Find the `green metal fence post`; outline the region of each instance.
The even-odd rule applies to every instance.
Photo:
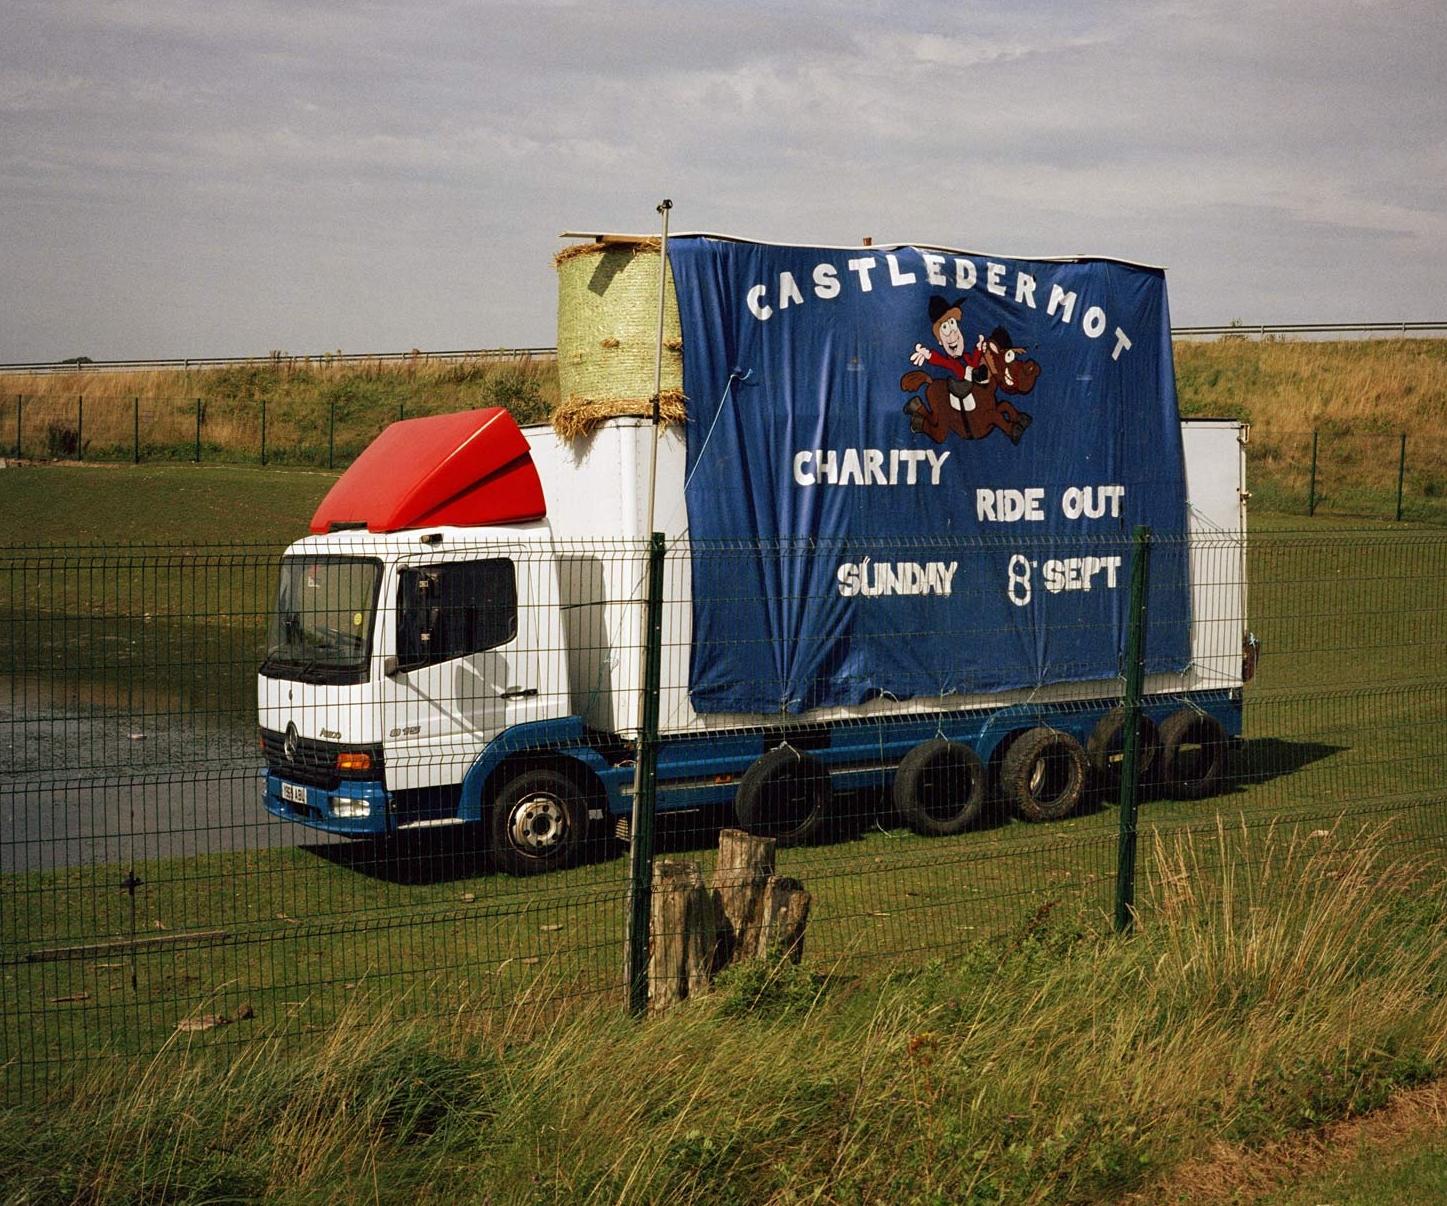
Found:
[[[335,423],[335,404],[333,401],[329,407],[329,438],[327,467],[330,469],[334,468],[334,445]]]
[[[16,431],[15,454],[16,458],[20,459],[22,455],[22,434],[23,412],[23,395],[16,394]]]
[[[1125,674],[1123,753],[1119,805],[1119,835],[1114,924],[1118,933],[1128,932],[1133,924],[1137,843],[1139,736],[1144,670],[1144,656],[1151,530],[1142,526],[1135,529],[1131,580]]]
[[[1308,505],[1308,515],[1313,517],[1316,504],[1317,457],[1318,449],[1318,430],[1312,430],[1312,449]]]
[[[140,464],[139,426],[139,397],[135,396],[133,400],[133,464]]]
[[[260,402],[260,463],[264,468],[267,463],[266,440],[266,425],[267,413],[266,400],[263,395]]]
[[[1403,519],[1403,506],[1405,470],[1407,439],[1407,434],[1402,432],[1400,438],[1399,465],[1395,519],[1399,522]]]
[[[665,541],[662,533],[653,532],[648,552],[642,716],[638,743],[631,831],[627,963],[629,1011],[638,1016],[646,1011],[648,1000],[648,946],[653,868],[661,649],[662,598]]]
[[[201,437],[202,415],[202,400],[197,398],[195,404],[195,441],[194,460],[198,465],[201,461]]]
[[[399,400],[398,411],[398,421],[405,419],[405,399]]]
[[[78,395],[77,400],[77,447],[76,452],[78,460],[84,461],[85,444],[83,432],[83,420],[84,416],[83,405],[83,395]]]

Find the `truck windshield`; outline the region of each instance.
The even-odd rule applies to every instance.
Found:
[[[282,562],[276,605],[269,625],[266,656],[260,673],[272,677],[331,684],[361,683],[367,679],[381,568],[379,560],[338,557],[287,557]]]

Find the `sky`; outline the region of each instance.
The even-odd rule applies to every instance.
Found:
[[[1166,266],[1174,324],[1447,320],[1447,5],[1440,0],[1212,2],[823,3],[815,0],[651,4],[533,0],[527,4],[278,0],[2,0],[0,25],[0,361],[539,346],[555,343],[556,279],[551,264],[562,230],[657,232],[659,200],[672,199],[672,228],[799,243],[917,242],[1004,255],[1095,254]]]

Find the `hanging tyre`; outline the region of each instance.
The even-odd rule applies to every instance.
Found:
[[[494,858],[501,869],[516,875],[534,874],[564,868],[574,862],[586,842],[588,822],[588,792],[569,775],[549,767],[532,767],[513,774],[501,785],[490,807],[490,825]]]
[[[1085,753],[1079,742],[1066,733],[1039,726],[1024,733],[1010,745],[1001,764],[1000,783],[1003,796],[1022,818],[1032,821],[1056,820],[1067,816],[1077,808],[1084,794],[1088,765]]]
[[[1108,796],[1117,795],[1121,784],[1125,739],[1125,708],[1117,706],[1105,714],[1095,726],[1086,743],[1086,754],[1096,786]],[[1159,732],[1151,718],[1143,714],[1139,717],[1138,734],[1138,782],[1149,782],[1159,753]]]
[[[827,817],[832,794],[828,770],[816,759],[785,745],[768,751],[749,767],[741,781],[736,795],[735,814],[738,825],[751,834],[775,838],[779,846],[792,846],[806,843],[819,835]]]
[[[943,836],[961,833],[977,820],[982,809],[985,793],[985,773],[981,761],[969,746],[937,737],[924,742],[910,750],[898,767],[893,784],[893,799],[897,812],[911,830],[924,836]]]
[[[1228,751],[1228,739],[1223,728],[1213,717],[1189,708],[1184,708],[1169,716],[1160,726],[1160,751],[1157,763],[1157,781],[1165,793],[1176,798],[1193,799],[1211,795],[1219,788],[1224,778]]]

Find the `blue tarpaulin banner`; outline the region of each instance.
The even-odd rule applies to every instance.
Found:
[[[668,245],[682,325],[688,456],[686,500],[694,552],[691,699],[697,712],[791,713],[889,696],[902,699],[1117,679],[1123,672],[1133,528],[1148,524],[1154,534],[1146,672],[1181,671],[1189,658],[1189,591],[1185,569],[1186,497],[1164,275],[1160,270],[1107,260],[1029,260],[911,247],[807,248],[685,235]]]

